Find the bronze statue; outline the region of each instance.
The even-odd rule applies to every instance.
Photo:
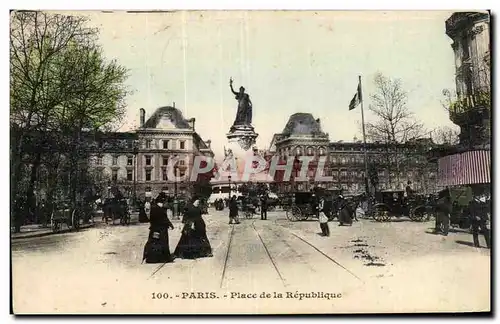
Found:
[[[241,86],[239,89],[239,92],[235,92],[233,88],[233,81],[230,77],[230,87],[232,92],[235,96],[236,100],[238,100],[238,108],[236,117],[233,126],[238,125],[251,125],[252,119],[252,103],[250,99],[248,94],[244,92],[245,88]]]

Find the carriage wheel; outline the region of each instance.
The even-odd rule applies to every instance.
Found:
[[[411,212],[410,213],[410,219],[413,221],[420,222],[427,218],[427,214],[425,208],[416,208]]]
[[[391,216],[388,211],[383,211],[383,220],[381,221],[387,222],[391,220]]]
[[[52,230],[55,234],[57,232],[61,229],[61,225],[59,221],[52,221]]]
[[[290,212],[292,219],[291,219],[292,221],[296,221],[302,218],[302,211],[300,207],[296,206],[292,206],[290,210]]]
[[[292,215],[292,210],[289,208],[288,207],[285,211],[286,217],[288,220],[293,221],[295,220],[293,214]]]
[[[78,214],[77,209],[75,209],[74,211],[73,209],[71,220],[72,229],[78,230],[80,226],[79,212]]]
[[[380,222],[384,221],[384,215],[385,211],[380,209],[376,209],[373,214],[373,218],[378,222]]]

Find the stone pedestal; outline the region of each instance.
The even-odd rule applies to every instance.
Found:
[[[233,125],[230,130],[230,132],[226,134],[228,140],[230,145],[236,150],[243,152],[251,151],[256,143],[256,139],[258,135],[255,131],[253,126],[249,125]],[[239,147],[238,149],[235,145],[231,145],[234,143],[237,143]]]
[[[242,181],[246,162],[251,163],[252,156],[255,154],[257,149],[255,145],[258,135],[255,131],[253,126],[249,125],[236,125],[231,127],[230,132],[226,134],[228,141],[225,146],[227,154],[225,158],[227,160],[234,158],[235,162],[236,170],[233,170],[229,173],[234,181]],[[255,182],[269,182],[273,180],[266,173],[262,172],[257,174],[250,174],[248,181]]]

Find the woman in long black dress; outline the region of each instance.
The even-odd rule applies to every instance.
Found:
[[[160,195],[151,206],[149,235],[148,240],[144,246],[143,259],[148,263],[162,263],[171,262],[175,259],[170,255],[168,229],[174,229],[173,225],[168,218],[166,211],[163,207],[164,197]]]
[[[209,257],[213,256],[212,251],[206,232],[206,225],[202,217],[200,205],[200,201],[196,199],[186,210],[183,220],[184,226],[181,237],[174,252],[175,257],[186,259],[194,259],[204,257]]]
[[[149,222],[149,219],[147,214],[146,213],[145,206],[145,202],[141,201],[138,202],[139,208],[139,222],[141,223],[145,223]]]

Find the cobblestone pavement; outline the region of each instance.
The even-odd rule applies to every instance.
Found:
[[[252,219],[243,219],[240,225],[229,225],[227,213],[211,211],[211,215],[204,215],[214,257],[195,260],[177,260],[171,265],[141,264],[143,247],[148,235],[148,225],[135,223],[129,226],[100,226],[78,232],[38,238],[17,240],[12,244],[13,293],[15,313],[78,313],[293,313],[451,311],[477,311],[490,309],[490,250],[471,247],[472,238],[470,234],[458,231],[450,233],[447,237],[430,234],[432,223],[416,223],[408,221],[396,221],[389,223],[377,223],[370,220],[362,220],[349,227],[339,227],[336,222],[330,223],[331,237],[321,237],[317,221],[289,222],[283,212],[269,212],[268,220],[263,221],[257,216]],[[172,252],[180,236],[181,223],[174,222],[176,229],[170,232],[170,248]]]

